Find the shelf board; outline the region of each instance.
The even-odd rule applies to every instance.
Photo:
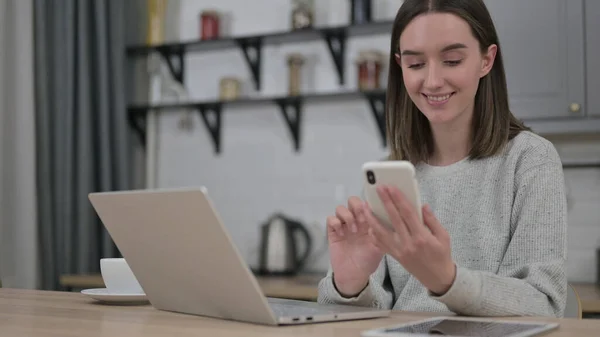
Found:
[[[385,90],[381,90],[322,93],[307,94],[295,96],[279,96],[248,98],[220,101],[221,100],[205,101],[179,102],[154,105],[137,105],[133,104],[128,106],[128,117],[131,125],[137,133],[143,145],[145,141],[146,118],[148,111],[169,111],[194,110],[198,111],[212,140],[217,154],[221,151],[222,108],[238,106],[248,106],[266,104],[273,104],[277,105],[293,139],[294,147],[297,152],[300,148],[300,130],[302,119],[304,102],[321,100],[330,101],[338,99],[358,99],[362,98],[367,100],[379,131],[383,147],[387,145],[385,125]]]
[[[262,97],[242,98],[234,100],[213,100],[197,101],[169,103],[153,105],[139,104],[132,104],[128,106],[129,113],[145,113],[150,110],[155,110],[166,111],[171,110],[194,109],[200,106],[210,106],[221,105],[224,107],[234,107],[258,105],[280,101],[285,101],[289,102],[297,100],[306,101],[311,101],[343,99],[347,99],[385,95],[385,90],[376,90],[372,91],[352,91],[342,92],[320,93],[312,93],[295,96],[268,96]]]
[[[315,27],[311,28],[270,33],[239,36],[225,37],[214,40],[201,40],[197,39],[177,42],[171,42],[154,45],[134,45],[127,47],[127,54],[131,56],[143,56],[155,51],[170,53],[176,53],[181,51],[190,52],[195,52],[228,49],[237,47],[241,41],[249,41],[262,40],[262,45],[271,45],[297,43],[311,41],[316,41],[326,36],[340,32],[345,32],[348,37],[390,32],[393,24],[393,20],[387,20],[361,24],[321,27]]]

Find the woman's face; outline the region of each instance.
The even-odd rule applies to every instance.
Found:
[[[440,124],[446,124],[455,125],[470,122],[473,111],[474,100],[480,78],[484,76],[491,70],[496,52],[496,45],[492,45],[484,56],[480,51],[478,41],[473,35],[467,22],[455,15],[446,13],[428,13],[417,17],[410,22],[400,36],[399,45],[400,49],[396,56],[396,60],[402,68],[403,78],[406,88],[411,99],[433,126]]]

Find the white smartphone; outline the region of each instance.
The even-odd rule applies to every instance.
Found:
[[[423,223],[421,205],[421,201],[418,183],[415,176],[415,169],[412,163],[408,161],[375,161],[364,163],[362,167],[364,182],[364,194],[367,202],[370,206],[375,217],[384,225],[393,230],[390,219],[383,203],[380,199],[376,189],[380,185],[389,185],[397,187],[406,197],[413,206],[418,215],[420,222]]]

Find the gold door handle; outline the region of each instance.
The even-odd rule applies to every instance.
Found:
[[[570,111],[574,113],[575,113],[579,112],[581,108],[580,104],[576,103],[571,103],[570,106]]]

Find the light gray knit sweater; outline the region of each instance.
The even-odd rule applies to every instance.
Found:
[[[566,301],[567,280],[565,270],[567,235],[567,211],[564,179],[561,162],[557,152],[550,142],[530,132],[522,132],[509,143],[504,153],[494,157],[476,161],[464,160],[445,167],[422,165],[416,167],[423,202],[428,203],[451,237],[452,256],[457,265],[456,279],[448,292],[439,298],[430,293],[391,256],[385,256],[375,273],[371,275],[368,287],[355,298],[343,298],[333,285],[331,271],[320,281],[318,301],[322,303],[337,303],[411,311],[443,312],[477,316],[502,316],[525,315],[562,317]]]

